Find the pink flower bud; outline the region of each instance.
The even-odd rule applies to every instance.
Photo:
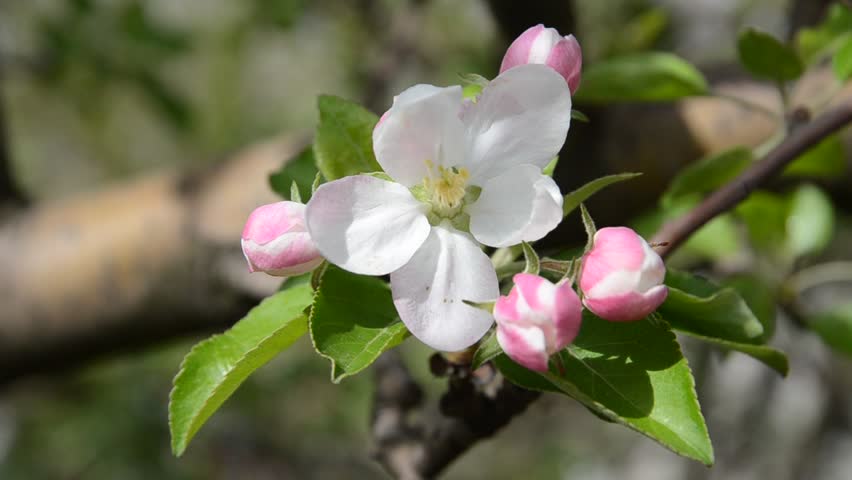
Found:
[[[612,321],[630,321],[642,319],[654,311],[666,298],[668,291],[663,283],[665,276],[665,267],[661,258],[642,237],[630,228],[622,227],[609,227],[598,230],[594,237],[593,247],[584,257],[579,284],[584,296],[584,303],[588,309],[600,317]]]
[[[323,259],[306,229],[305,222],[305,205],[289,201],[283,201],[261,206],[254,210],[249,217],[242,234],[242,250],[248,262],[250,272],[261,271],[274,276],[293,276],[311,271],[321,263]]]
[[[503,350],[516,362],[532,370],[544,372],[548,370],[548,360],[551,355],[561,350],[571,343],[579,332],[582,316],[582,308],[579,298],[569,282],[561,282],[555,285],[540,276],[522,273],[514,276],[513,280],[515,284],[508,296],[499,297],[494,308],[494,314],[497,324],[497,339]]]
[[[562,37],[556,29],[545,27],[541,24],[528,29],[512,42],[506,53],[501,64],[500,73],[517,66],[531,63],[538,64],[546,64],[562,75],[568,83],[571,93],[575,93],[580,83],[582,60],[581,46],[573,35]]]

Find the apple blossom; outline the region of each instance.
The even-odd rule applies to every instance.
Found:
[[[593,248],[584,256],[579,283],[584,296],[583,301],[587,308],[601,318],[612,321],[631,321],[641,319],[653,312],[666,298],[668,291],[663,283],[665,276],[665,267],[661,258],[642,237],[628,227],[607,227],[597,231],[593,240]]]
[[[544,372],[548,371],[548,361],[550,356],[560,351],[573,341],[579,331],[582,318],[582,305],[571,284],[565,280],[555,285],[540,276],[522,273],[513,276],[514,286],[508,296],[500,297],[495,304],[494,313],[497,324],[497,339],[504,352],[516,362],[532,370]]]
[[[283,201],[260,206],[251,213],[243,230],[241,244],[244,255],[248,263],[250,272],[261,271],[276,276],[291,276],[306,273],[317,267],[323,260],[306,229],[304,217],[305,205],[289,201]]]
[[[308,204],[306,213],[307,227],[322,254],[331,262],[357,274],[389,275],[396,310],[411,333],[426,344],[441,351],[460,351],[482,338],[494,321],[492,314],[464,303],[494,301],[499,295],[496,272],[480,245],[502,247],[540,239],[554,228],[562,219],[562,197],[556,184],[541,171],[563,145],[570,121],[571,97],[565,81],[554,71],[542,65],[525,65],[503,73],[485,87],[476,102],[463,102],[461,86],[440,87],[418,84],[401,93],[373,132],[375,156],[391,181],[371,174],[347,177],[321,185]]]
[[[506,53],[501,64],[500,73],[519,65],[530,64],[544,64],[552,68],[565,78],[573,95],[579,87],[582,63],[582,53],[580,45],[574,36],[570,35],[562,37],[556,29],[544,27],[541,23],[528,29],[512,42]]]

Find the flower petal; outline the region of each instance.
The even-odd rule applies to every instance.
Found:
[[[464,131],[459,115],[462,105],[462,87],[455,86],[444,88],[421,84],[409,88],[395,98],[393,106],[383,115],[380,123],[376,125],[373,134],[373,145],[377,160],[387,174],[398,182],[410,187],[422,181],[427,175],[427,160],[436,165],[453,166],[459,165],[464,154]]]
[[[658,285],[643,293],[639,293],[634,291],[602,298],[584,297],[584,303],[587,308],[598,316],[610,321],[634,321],[643,319],[657,309],[666,299],[669,289],[664,285]]]
[[[542,174],[539,168],[531,165],[522,165],[513,168],[485,183],[480,196],[476,202],[467,208],[467,212],[470,216],[470,231],[479,242],[494,247],[503,247],[517,244],[523,241],[534,241],[542,238],[557,226],[562,219],[562,197],[558,187],[552,179]]]
[[[470,169],[472,181],[483,181],[500,174],[517,165],[530,164],[543,168],[559,151],[564,143],[571,119],[571,93],[566,81],[552,68],[539,64],[528,64],[509,69],[490,82],[474,105],[464,110],[462,117],[468,136],[466,166]]]
[[[391,274],[391,286],[395,305],[402,320],[413,335],[432,348],[443,351],[458,351],[468,347],[480,339],[493,323],[493,315],[483,310],[468,305],[463,301],[482,302],[495,300],[499,296],[498,283],[495,271],[490,261],[469,235],[442,224],[433,228],[429,238],[406,265]]]
[[[541,372],[547,372],[549,356],[546,350],[546,340],[544,332],[536,326],[523,326],[511,323],[499,324],[497,330],[497,340],[504,352],[517,363],[529,369]]]
[[[244,255],[249,265],[249,272],[261,271],[274,276],[292,276],[302,274],[310,271],[317,267],[324,259],[317,250],[316,246],[307,232],[296,232],[292,233],[286,233],[264,244],[260,244],[252,240],[242,239],[241,244]]]
[[[556,285],[556,290],[554,308],[554,321],[556,328],[556,343],[553,347],[555,352],[561,350],[571,343],[579,333],[582,321],[582,305],[579,297],[572,287],[570,282],[564,281]]]
[[[320,186],[307,205],[306,214],[307,227],[320,252],[331,262],[354,273],[370,275],[381,275],[389,273],[406,264],[427,238],[431,228],[424,214],[426,206],[416,200],[406,188],[396,183],[365,175],[357,175],[343,178]]]

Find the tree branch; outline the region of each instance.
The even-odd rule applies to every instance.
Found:
[[[541,394],[520,388],[504,380],[489,363],[472,373],[466,366],[448,364],[440,354],[433,355],[433,373],[449,376],[448,390],[439,401],[440,415],[424,419],[421,390],[410,376],[397,353],[390,350],[376,363],[375,372],[377,385],[371,428],[375,444],[374,458],[394,477],[407,480],[435,478],[451,463],[479,441],[493,435],[528,407]],[[412,415],[419,410],[420,415]]]
[[[771,151],[762,159],[735,179],[709,196],[700,204],[687,214],[664,225],[651,241],[653,243],[668,243],[657,250],[663,258],[670,254],[700,228],[715,217],[731,209],[750,195],[754,190],[782,172],[785,167],[804,152],[838,130],[852,122],[852,101],[848,100],[822,115],[810,123],[795,129],[789,137]]]

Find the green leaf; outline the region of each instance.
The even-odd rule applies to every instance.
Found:
[[[312,148],[308,147],[296,156],[285,163],[281,169],[269,176],[269,182],[271,189],[287,200],[292,200],[292,195],[291,188],[294,181],[298,187],[301,196],[306,202],[312,194],[312,185],[318,173]]]
[[[564,393],[552,383],[544,376],[539,373],[530,370],[516,363],[503,353],[493,358],[495,365],[502,374],[512,383],[528,390],[543,392]]]
[[[845,147],[839,135],[835,134],[826,138],[797,158],[784,170],[783,174],[790,176],[815,177],[830,179],[835,179],[845,175],[847,168]]]
[[[460,73],[458,75],[463,85],[477,85],[481,87],[484,87],[488,85],[489,81],[486,77],[475,73]]]
[[[524,273],[530,273],[528,274],[538,275],[540,270],[540,261],[538,256],[534,249],[526,241],[521,243],[525,258],[525,266]]]
[[[764,333],[762,337],[763,341],[770,339],[773,335],[775,330],[776,316],[776,310],[775,291],[766,280],[755,275],[745,274],[735,276],[724,279],[724,286],[733,288],[740,294],[754,314],[763,326]]]
[[[752,192],[749,197],[738,205],[735,209],[736,214],[745,222],[750,239],[755,248],[764,252],[776,253],[784,247],[786,235],[787,202],[781,196],[763,191]]]
[[[736,351],[746,354],[770,367],[784,377],[788,376],[789,370],[789,363],[785,353],[766,345],[749,344],[729,341],[714,337],[708,337],[697,334],[689,334],[689,336],[718,346],[725,349]]]
[[[193,436],[210,417],[249,375],[292,344],[307,331],[307,321],[303,312],[311,303],[313,295],[309,284],[303,283],[280,292],[264,300],[228,331],[210,338],[197,344],[184,359],[170,395],[169,412],[169,422],[172,440],[172,450],[176,456],[182,455]]]
[[[693,337],[733,350],[747,354],[766,364],[783,375],[787,375],[788,367],[786,356],[781,352],[770,347],[759,344],[766,340],[763,325],[740,295],[733,288],[721,288],[705,279],[690,274],[669,269],[666,276],[666,284],[670,289],[666,300],[657,311],[675,330]]]
[[[594,237],[596,233],[596,227],[594,222],[584,204],[580,203],[581,216],[587,238],[587,242],[585,247],[585,251],[588,251],[592,249],[594,241]]]
[[[672,206],[674,200],[690,195],[698,193],[704,194],[714,191],[727,183],[741,173],[753,161],[752,151],[743,147],[736,147],[731,149],[705,157],[698,161],[683,168],[672,181],[669,187],[661,198],[661,205],[668,208]]]
[[[579,89],[576,93],[577,102],[602,104],[621,102],[646,102],[671,101],[686,97],[706,94],[708,90],[707,82],[701,73],[689,63],[673,54],[657,52],[645,52],[616,57],[593,64],[583,72],[583,79]]]
[[[408,331],[398,317],[388,285],[378,278],[358,275],[343,270],[330,264],[322,277],[313,306],[309,322],[311,338],[318,353],[330,360],[332,365],[331,378],[334,383],[359,372],[374,362],[381,353],[398,345],[408,336]]]
[[[804,66],[796,51],[769,34],[753,28],[748,28],[739,34],[738,45],[739,58],[744,67],[756,76],[781,82],[797,79],[804,72]]]
[[[852,37],[847,37],[840,45],[833,58],[832,63],[832,68],[836,76],[841,83],[847,81],[852,74]]]
[[[496,331],[492,330],[479,344],[471,362],[471,370],[475,370],[487,362],[492,360],[503,352],[497,340]]]
[[[542,171],[543,174],[552,177],[558,164],[559,159],[558,154],[546,165]]]
[[[464,86],[462,91],[464,99],[475,99],[479,96],[483,89],[483,86],[476,84],[469,84]]]
[[[551,385],[601,415],[647,436],[677,453],[709,465],[713,464],[713,450],[695,393],[693,377],[673,334],[665,322],[652,323],[646,320],[634,322],[607,322],[585,311],[581,331],[574,343],[561,353],[564,366],[564,376],[553,371],[543,376],[510,364],[511,360],[504,356],[497,357],[495,363],[503,374],[511,381],[524,387],[545,391],[553,390],[541,380],[547,380]]]
[[[822,53],[832,49],[847,38],[852,31],[852,9],[836,1],[828,10],[825,20],[814,28],[803,28],[798,32],[796,37],[798,48],[803,58],[809,63],[817,61],[822,57]]]
[[[377,116],[356,103],[332,95],[322,95],[318,97],[319,119],[314,146],[314,152],[319,170],[328,181],[355,174],[373,172],[382,170],[375,158],[372,146],[372,131],[378,121]]]
[[[587,115],[575,109],[571,109],[571,119],[579,121],[584,123],[588,123],[591,121],[590,120]]]
[[[815,315],[808,323],[811,329],[821,336],[824,342],[839,352],[852,356],[852,303],[845,303]]]
[[[564,196],[563,205],[563,216],[566,216],[593,195],[604,188],[610,185],[635,178],[641,175],[641,173],[622,173],[601,177],[591,181]]]
[[[299,189],[298,185],[294,180],[291,185],[290,194],[290,200],[294,202],[301,203],[303,203]]]
[[[834,230],[834,209],[830,198],[818,187],[811,185],[802,185],[790,195],[788,216],[786,220],[788,249],[795,257],[820,253],[831,241]]]
[[[665,283],[670,288],[665,302],[657,310],[675,330],[744,343],[761,343],[764,331],[763,326],[739,294],[733,288],[722,288],[703,278],[668,268]]]

